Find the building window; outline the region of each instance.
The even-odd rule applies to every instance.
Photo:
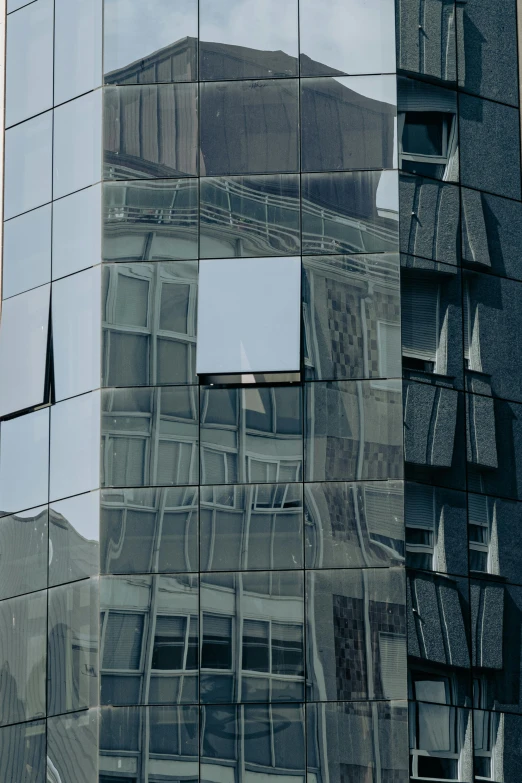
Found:
[[[488,504],[488,500],[485,496],[468,494],[468,530],[469,552],[469,570],[486,573],[490,571],[490,541],[491,537],[490,530]]]
[[[413,778],[435,779],[439,781],[459,779],[458,713],[455,707],[451,706],[451,685],[448,677],[413,672],[412,679],[413,696],[416,701],[410,704],[410,773]]]
[[[242,658],[242,669],[246,671],[255,671],[287,676],[303,676],[303,629],[301,625],[284,623],[272,621],[261,621],[249,619],[245,619],[243,623]]]
[[[493,751],[495,744],[500,717],[498,713],[494,713],[477,710],[473,710],[474,746],[474,764],[475,780],[493,780],[497,777],[494,773],[494,760]]]
[[[168,671],[177,670],[193,670],[198,668],[198,622],[197,617],[175,616],[163,616],[159,615],[156,619],[156,625],[152,658],[152,669]]]
[[[203,613],[203,620],[202,648],[201,665],[203,669],[214,669],[231,671],[232,667],[232,618],[217,614]]]
[[[405,519],[406,561],[407,566],[418,569],[435,570],[434,556],[435,528],[434,520],[435,514],[435,495],[432,487],[423,485],[407,484],[405,491]]]
[[[429,111],[407,111],[399,114],[400,161],[399,165],[402,170],[423,176],[433,177],[439,179],[446,179],[447,169],[455,154],[457,143],[457,138],[455,117],[451,112]]]
[[[388,554],[403,556],[404,552],[404,534],[403,493],[386,489],[364,487],[365,516],[370,540],[386,550]]]
[[[437,352],[439,337],[439,320],[440,288],[438,283],[419,277],[404,275],[401,286],[402,331],[402,343],[403,363],[406,369],[419,370],[432,373],[437,371]]]
[[[110,611],[103,613],[101,633],[102,643],[102,669],[113,671],[137,671],[141,668],[143,634],[145,622],[145,615],[140,613]]]

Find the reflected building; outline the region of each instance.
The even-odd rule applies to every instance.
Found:
[[[0,779],[25,783],[411,783],[423,781],[517,783],[522,756],[522,579],[519,568],[522,464],[522,396],[518,382],[522,225],[516,0],[495,7],[483,0],[389,0],[222,2],[215,0],[74,0],[7,0],[5,201],[0,359],[0,484]]]

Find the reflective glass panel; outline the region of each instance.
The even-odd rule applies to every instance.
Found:
[[[100,387],[100,341],[99,336],[101,268],[97,266],[80,273],[66,277],[53,283],[52,300],[53,356],[54,381],[56,400],[58,401]]]
[[[6,108],[5,125],[9,126],[27,119],[52,107],[53,103],[53,0],[38,0],[7,20],[6,55]]]
[[[197,76],[198,0],[151,0],[145,4],[130,5],[126,0],[104,0],[104,57],[105,83],[123,84],[195,81]]]
[[[102,0],[55,0],[55,35],[54,48],[55,56],[54,101],[56,105],[94,89],[101,85],[101,71],[102,43],[101,39],[102,21]]]
[[[201,723],[201,779],[206,783],[215,779],[225,764],[233,769],[241,769],[243,765],[256,765],[256,770],[266,770],[264,776],[276,775],[279,781],[303,779],[305,770],[304,709],[302,705],[253,705],[237,706],[207,706],[202,708]],[[239,753],[244,754],[240,761]]]
[[[101,205],[101,185],[90,187],[53,202],[53,245],[52,268],[53,280],[79,271],[99,263],[101,258],[101,223],[100,219]]]
[[[130,758],[132,766],[139,764],[141,769],[145,768],[166,773],[164,780],[184,780],[193,783],[199,779],[199,710],[197,706],[181,706],[149,707],[105,708],[100,709],[101,718],[99,767],[101,783],[117,779],[104,773],[110,773],[120,761],[122,769],[126,761]],[[141,740],[145,733],[147,740]],[[126,781],[133,780],[127,776]]]
[[[46,393],[46,382],[48,337],[50,293],[50,285],[45,285],[4,301],[0,326],[0,375],[4,378],[9,378],[9,382],[0,385],[0,417],[44,403]]]
[[[98,701],[99,680],[97,675],[99,619],[98,608],[98,581],[93,578],[68,585],[53,588],[48,591],[49,603],[48,630],[48,657],[47,714],[52,715],[74,711],[95,705]]]
[[[44,504],[48,501],[49,451],[49,409],[45,409],[1,423],[0,428],[0,513],[10,513]]]
[[[381,169],[397,167],[395,143],[396,131],[396,107],[397,103],[396,80],[395,76],[358,76],[333,78],[305,79],[301,81],[301,119],[302,167],[304,171],[329,171],[353,169]]]
[[[371,382],[356,381],[352,382],[310,383],[305,386],[306,408],[306,480],[322,481],[400,478],[403,470],[402,398],[400,381],[390,381],[384,386]]]
[[[264,485],[205,487],[201,489],[200,507],[201,519],[201,570],[211,571],[302,568],[303,562],[303,513],[302,488],[295,484],[268,484]]]
[[[101,138],[102,116],[102,97],[101,90],[97,90],[67,103],[57,108],[54,113],[53,199],[59,198],[93,184],[101,179]]]
[[[351,256],[316,256],[303,258],[303,297],[305,364],[306,378],[326,380],[340,378],[401,378],[400,291],[400,271],[398,254],[386,254]],[[348,341],[344,337],[349,331],[351,336]]]
[[[105,264],[103,271],[103,384],[107,386],[131,386],[165,384],[187,384],[195,381],[197,282],[197,260],[169,263]]]
[[[461,181],[463,185],[520,200],[521,196],[520,163],[520,142],[519,113],[517,109],[463,94],[459,100],[460,134],[461,151],[460,155]]]
[[[0,518],[0,595],[2,599],[47,588],[47,571],[48,555],[47,551],[48,525],[48,507],[44,506],[14,515]]]
[[[51,270],[51,206],[47,205],[6,222],[4,228],[2,295],[5,299],[46,283],[50,282]]]
[[[45,685],[46,675],[46,654],[47,594],[45,590],[0,602],[0,669],[2,673],[0,680],[0,692],[2,703],[0,724],[17,723],[46,715]]]
[[[405,475],[410,480],[460,489],[465,489],[465,446],[464,401],[462,393],[446,388],[442,388],[423,383],[404,383],[404,445]],[[488,416],[488,440],[491,434],[492,417]]]
[[[403,568],[382,569],[307,571],[307,628],[311,630],[307,640],[307,678],[310,683],[310,699],[321,701],[354,701],[371,697],[377,700],[407,698],[405,577]],[[372,638],[371,654],[365,643],[365,638]],[[368,668],[373,667],[373,678],[368,676]]]
[[[379,702],[372,704],[368,702],[312,704],[307,705],[307,761],[309,778],[321,780],[340,780],[344,774],[348,780],[356,780],[361,774],[367,775],[369,781],[374,780],[375,768],[379,765],[382,770],[390,770],[400,780],[408,780],[408,703],[395,701],[390,703]]]
[[[106,577],[101,580],[102,645],[100,653],[101,681],[101,703],[119,705],[143,703],[162,704],[191,703],[197,702],[198,686],[199,627],[198,616],[199,589],[197,576],[143,576]]]
[[[4,201],[4,219],[8,219],[51,201],[52,195],[52,160],[53,112],[47,112],[6,131],[5,136]]]
[[[46,722],[42,721],[21,724],[4,728],[0,732],[0,775],[3,780],[10,781],[23,781],[29,783],[45,783],[46,777]]]
[[[302,76],[332,75],[336,72],[352,74],[381,73],[391,73],[396,71],[395,35],[395,12],[393,0],[329,0],[327,8],[317,0],[300,0],[300,63]]]
[[[230,3],[223,3],[218,0],[200,0],[200,76],[201,80],[263,78],[297,76],[298,36],[298,0],[266,0],[261,4],[253,4],[247,0],[234,0]]]
[[[301,390],[298,386],[288,387],[274,387],[231,389],[210,387],[202,389],[201,400],[201,457],[202,483],[211,485],[237,483],[296,482],[301,480],[303,447],[301,413]]]
[[[176,180],[156,180],[119,183],[113,182],[104,184],[103,257],[104,261],[158,261],[174,259],[198,258],[198,181],[191,179]]]
[[[102,443],[102,486],[116,486],[185,485],[198,483],[198,445],[199,439],[197,387],[178,388],[115,389],[103,392]]]
[[[97,391],[64,401],[52,406],[51,413],[50,476],[50,500],[55,500],[95,489],[100,486],[100,448],[100,395]]]
[[[49,585],[55,585],[84,578],[98,573],[99,542],[99,510],[100,498],[99,493],[93,492],[80,495],[58,502],[53,502],[49,511]]]
[[[306,538],[305,544],[306,568],[333,568],[387,567],[401,564],[404,560],[404,491],[402,482],[360,482],[354,483],[336,482],[305,485],[305,524]]]
[[[200,254],[202,258],[263,256],[300,253],[299,175],[279,175],[268,176],[216,178],[205,178],[200,181]]]
[[[197,369],[198,374],[211,374],[298,371],[300,366],[300,309],[301,263],[299,258],[278,258],[201,260],[199,267],[199,291]]]
[[[266,81],[202,84],[200,90],[201,112],[200,147],[200,168],[203,175],[264,173],[297,171],[299,167],[297,80]]]
[[[360,172],[351,173],[305,174],[301,178],[302,196],[302,252],[309,254],[369,253],[398,250],[398,184],[397,173],[392,171],[374,172]]]
[[[168,177],[193,176],[197,175],[198,124],[197,119],[197,86],[189,84],[168,84],[170,85],[111,87],[104,90],[104,178],[116,180],[129,179],[152,179]]]
[[[52,780],[53,772],[57,777],[57,781],[72,779],[79,783],[97,783],[98,779],[97,759],[98,749],[98,710],[93,709],[79,713],[49,718],[47,722],[47,753],[48,779]]]
[[[196,488],[184,488],[160,489],[106,490],[101,494],[100,555],[102,572],[111,574],[126,573],[175,572],[198,571],[198,492]]]
[[[231,574],[202,576],[200,602],[201,642],[201,666],[200,699],[204,703],[258,701],[267,702],[304,700],[304,602],[302,573],[278,571],[253,574]]]
[[[7,0],[7,13],[10,13],[36,0]]]

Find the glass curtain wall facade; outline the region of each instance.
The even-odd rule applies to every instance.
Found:
[[[518,567],[522,405],[518,371],[522,225],[516,0],[492,7],[483,0],[229,0],[7,0],[3,279],[0,355],[0,779],[15,783],[281,783],[401,783],[410,779],[515,782],[522,757],[522,582]]]

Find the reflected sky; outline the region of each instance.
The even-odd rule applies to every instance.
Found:
[[[151,0],[147,2],[131,3],[126,0],[105,0],[104,9],[104,69],[106,73],[127,65],[187,36],[194,37],[198,36],[198,0]]]
[[[297,0],[227,0],[200,0],[200,37],[202,41],[216,42],[265,50],[281,50],[290,56],[298,56],[298,15]]]

